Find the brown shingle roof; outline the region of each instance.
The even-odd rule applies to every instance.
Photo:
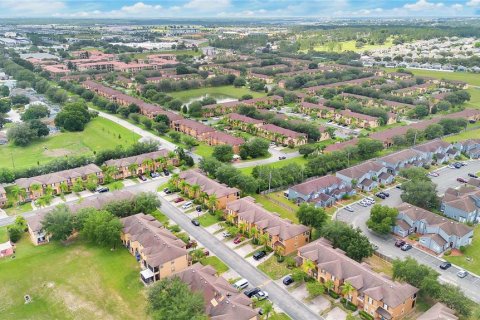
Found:
[[[235,113],[231,113],[226,116],[232,120],[240,121],[245,123],[254,124],[262,124],[265,123],[261,120],[259,120],[249,117],[239,114]]]
[[[165,157],[168,155],[169,151],[165,149],[161,149],[161,150],[129,157],[120,159],[112,159],[105,162],[106,165],[109,166],[123,167],[127,167],[132,164],[136,164],[140,165],[142,164],[144,160],[155,160],[161,157]]]
[[[417,318],[417,320],[457,320],[458,318],[459,317],[455,316],[455,311],[449,308],[443,304],[439,302],[437,302],[434,306],[429,309],[424,313]]]
[[[215,129],[211,127],[191,119],[182,119],[174,121],[175,124],[178,124],[194,130],[198,132],[199,134],[216,131],[215,130]]]
[[[383,168],[383,165],[375,161],[371,160],[342,170],[338,172],[338,173],[353,179],[356,179],[371,171],[375,171],[376,172]]]
[[[226,196],[234,193],[238,193],[240,191],[236,188],[232,188],[218,182],[214,180],[209,178],[200,172],[194,169],[190,169],[179,174],[180,178],[185,180],[188,184],[192,185],[197,184],[200,186],[202,192],[204,192],[208,195],[214,194],[218,197]]]
[[[334,249],[329,241],[323,238],[319,239],[299,249],[299,255],[314,262],[318,267],[319,273],[323,270],[346,282],[350,282],[357,290],[369,296],[378,301],[381,301],[390,307],[394,308],[405,302],[408,298],[413,296],[419,290],[407,283],[395,282],[381,275],[374,272],[369,268],[347,257],[344,252],[338,249]]]
[[[264,124],[266,125],[262,125],[260,128],[266,131],[280,134],[286,136],[286,137],[295,138],[303,136],[307,136],[303,133],[301,133],[287,129],[277,126],[273,124]]]
[[[291,189],[304,195],[307,195],[311,193],[331,186],[335,184],[339,185],[343,182],[341,179],[335,176],[331,175],[327,175],[325,176],[319,177],[309,181],[295,185]]]
[[[245,143],[245,139],[231,135],[224,132],[218,131],[214,131],[216,132],[209,132],[206,134],[206,138],[208,138],[216,140],[229,145],[234,146],[241,145]]]

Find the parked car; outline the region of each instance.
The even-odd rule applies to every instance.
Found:
[[[457,276],[460,278],[465,278],[468,274],[468,272],[464,270],[461,270],[457,272]]]
[[[453,164],[449,164],[448,167],[448,168],[453,169],[455,169],[455,166]]]
[[[261,291],[261,289],[257,287],[255,288],[249,289],[245,291],[244,292],[245,295],[249,298],[251,298],[259,292]]]
[[[260,290],[260,291],[255,294],[255,296],[259,301],[264,300],[268,298],[268,293],[265,291]]]
[[[172,191],[168,189],[170,188],[165,188],[164,190],[163,188],[164,193],[169,194],[173,193],[172,192]]]
[[[456,169],[460,169],[462,166],[463,165],[459,163],[455,163],[454,166]]]
[[[279,160],[283,160],[286,159],[286,156],[279,156]]]
[[[441,268],[439,269],[446,270],[451,267],[451,263],[449,262],[443,262],[439,267]]]
[[[468,176],[474,178],[478,178],[478,176],[476,174],[472,173],[468,173]]]
[[[439,173],[437,172],[431,172],[427,175],[429,175],[433,177],[439,177]]]
[[[354,209],[350,206],[348,205],[344,207],[344,209],[350,212],[354,212]]]
[[[147,178],[143,175],[139,175],[139,179],[142,181],[147,181]]]
[[[239,280],[233,284],[233,288],[234,287],[238,290],[243,289],[247,287],[248,287],[249,283],[248,280],[244,279],[240,279],[242,280]]]
[[[160,174],[156,172],[151,172],[150,175],[153,179],[154,178],[160,177]]]
[[[396,239],[395,246],[398,247],[403,247],[401,246],[405,245],[406,242],[404,240],[398,239],[397,241]]]
[[[99,193],[104,193],[109,191],[109,188],[108,187],[104,187],[100,186],[96,188],[96,191]]]
[[[193,225],[198,226],[200,226],[200,222],[196,219],[192,219],[191,221]]]
[[[224,238],[230,238],[231,236],[232,235],[228,232],[223,232],[222,235]]]
[[[383,191],[379,193],[383,194],[385,197],[389,197],[391,195],[387,192],[385,191]]]
[[[287,275],[283,280],[283,282],[282,280],[283,284],[287,286],[294,282],[293,277],[292,279],[291,275]]]
[[[174,203],[178,203],[184,201],[184,198],[180,197],[177,197],[179,198],[174,199]]]
[[[236,237],[233,241],[234,244],[238,244],[242,242],[243,240],[243,236],[240,235]]]
[[[381,199],[386,199],[386,196],[382,193],[377,193],[375,194],[376,196],[377,197]]]
[[[163,172],[165,176],[169,176],[170,174],[170,173],[167,169],[163,169]]]
[[[361,202],[358,202],[358,204],[364,207],[367,207],[369,205],[365,202],[363,201],[359,201]]]
[[[460,177],[456,179],[457,181],[462,183],[466,183],[469,182],[465,179],[461,177]]]
[[[400,184],[398,185],[396,185],[395,188],[398,189],[402,189],[402,185]]]
[[[263,250],[256,252],[253,254],[253,259],[255,260],[259,260],[264,257],[266,256],[266,252]]]
[[[197,212],[201,212],[202,211],[202,207],[199,205],[198,206],[197,205],[195,209]]]
[[[412,249],[412,245],[408,244],[404,244],[401,248],[402,251],[407,251],[411,249]]]
[[[182,209],[186,209],[190,208],[193,204],[193,202],[191,201],[189,201],[187,202],[182,205]]]

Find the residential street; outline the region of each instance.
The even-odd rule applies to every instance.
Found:
[[[480,277],[469,275],[462,279],[456,276],[459,268],[454,266],[447,270],[442,270],[438,267],[444,260],[440,259],[414,247],[410,250],[405,252],[394,246],[395,238],[391,235],[384,238],[378,236],[370,232],[366,226],[366,222],[369,218],[371,206],[367,207],[363,207],[357,204],[351,205],[355,212],[349,212],[344,209],[337,211],[336,219],[346,222],[361,229],[365,235],[367,235],[371,241],[379,247],[378,252],[392,258],[403,258],[410,256],[414,258],[418,261],[431,267],[441,274],[440,280],[457,285],[475,301],[480,303]],[[469,161],[467,166],[465,166],[460,169],[451,169],[447,167],[437,170],[440,176],[432,179],[437,185],[440,194],[443,194],[447,188],[460,186],[462,184],[456,181],[457,176],[467,178],[467,173],[480,171],[480,161]],[[396,188],[392,188],[388,190],[391,196],[384,200],[375,197],[377,203],[394,207],[398,206],[402,201],[400,197],[402,191]]]
[[[307,320],[312,319],[324,319],[312,311],[301,302],[291,296],[290,293],[269,278],[262,272],[249,263],[242,257],[229,248],[222,242],[201,227],[197,227],[192,224],[189,217],[183,213],[164,198],[160,196],[162,203],[162,212],[181,227],[185,231],[217,256],[240,275],[249,281],[251,287],[256,286],[260,287],[268,292],[271,301],[287,313],[293,319],[298,320],[303,319]]]
[[[285,156],[287,160],[288,159],[293,158],[300,156],[299,152],[297,151],[289,153],[285,153],[281,151],[276,148],[270,147],[269,150],[271,157],[263,159],[257,160],[250,160],[252,161],[234,163],[233,166],[237,168],[243,168],[255,166],[260,165],[270,164],[276,162],[282,161],[278,159],[281,156]]]

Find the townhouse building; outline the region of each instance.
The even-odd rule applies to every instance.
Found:
[[[419,320],[458,320],[459,318],[455,315],[455,311],[449,308],[445,305],[439,302],[437,302],[437,303],[416,319]]]
[[[85,166],[80,167],[42,175],[33,177],[16,179],[15,184],[19,187],[25,189],[26,193],[26,198],[21,200],[31,200],[33,201],[46,194],[49,190],[53,196],[65,192],[71,191],[73,186],[77,182],[84,183],[90,180],[96,181],[97,184],[103,184],[103,172],[96,164],[90,164]]]
[[[391,91],[391,94],[395,96],[399,96],[404,97],[410,96],[427,93],[432,87],[432,83],[422,83],[424,84],[420,84],[400,89]]]
[[[253,301],[241,292],[236,289],[223,277],[217,276],[216,271],[211,265],[203,266],[200,262],[192,265],[180,272],[175,273],[173,276],[178,278],[188,285],[191,291],[199,293],[203,295],[206,315],[211,319],[248,320],[254,320],[258,319],[258,311],[253,308]]]
[[[387,168],[388,172],[392,174],[396,175],[403,169],[407,168],[411,166],[421,167],[428,162],[426,155],[414,149],[405,149],[400,151],[399,151],[377,159],[377,161]]]
[[[157,219],[150,215],[146,215],[142,213],[140,213],[123,218],[120,220],[123,225],[121,236],[122,243],[140,264],[141,268],[140,275],[142,282],[146,285],[150,284],[170,276],[175,273],[185,270],[190,264],[189,257],[185,242],[178,238],[161,224]]]
[[[3,186],[0,185],[0,208],[5,207],[8,201],[7,196],[6,190],[5,190]]]
[[[369,76],[371,77],[367,77],[356,79],[345,81],[337,82],[329,84],[321,85],[310,87],[305,88],[305,89],[308,93],[313,94],[320,90],[327,88],[336,88],[345,86],[356,85],[361,85],[365,83],[369,83],[382,78],[379,76]]]
[[[280,216],[265,209],[259,204],[255,203],[255,199],[249,196],[232,202],[228,203],[225,210],[226,220],[233,221],[238,227],[245,226],[245,231],[250,232],[253,228],[257,229],[258,233],[255,237],[259,237],[264,234],[268,234],[269,238],[267,245],[277,252],[281,248],[281,254],[287,255],[299,249],[309,242],[310,236],[310,228],[300,224],[294,224],[289,220],[281,218]]]
[[[179,165],[178,158],[174,157],[170,157],[171,153],[166,149],[160,149],[160,150],[152,152],[129,157],[118,159],[112,159],[105,162],[106,167],[115,167],[117,170],[113,178],[118,179],[124,179],[133,176],[137,176],[145,174],[147,171],[150,172],[165,168],[169,165]]]
[[[238,128],[242,130],[242,131],[251,132],[255,132],[260,127],[266,123],[262,120],[259,120],[239,114],[235,113],[231,113],[226,116],[226,118],[227,122],[233,126],[234,128]]]
[[[401,237],[405,237],[411,234],[418,234],[419,238],[418,242],[422,246],[439,254],[449,249],[460,249],[460,247],[470,245],[473,238],[473,228],[461,223],[456,222],[444,217],[442,217],[434,213],[407,203],[403,203],[398,207],[399,213],[397,217],[396,224],[393,228],[393,232]]]
[[[334,116],[334,120],[337,122],[344,123],[350,126],[354,125],[361,128],[375,128],[380,126],[380,118],[371,116],[364,114],[354,112],[348,109],[344,110],[336,110]]]
[[[264,124],[258,128],[257,135],[258,135],[267,139],[286,146],[294,146],[292,147],[303,145],[307,143],[307,134],[301,133],[280,127],[273,124]]]
[[[450,188],[446,190],[441,202],[441,207],[440,209],[444,215],[454,220],[464,223],[476,223],[480,222],[480,192],[477,188],[473,187],[465,187],[458,189]]]
[[[209,196],[215,195],[216,202],[215,209],[224,210],[227,204],[240,198],[240,190],[236,188],[232,188],[211,179],[199,171],[194,169],[180,172],[178,181],[174,181],[180,189],[183,181],[185,182],[184,190],[188,193],[192,195],[193,198],[203,198],[203,200],[207,205]],[[194,190],[194,186],[198,186],[198,191]]]
[[[381,184],[390,184],[394,178],[393,174],[389,173],[387,167],[376,161],[372,160],[362,163],[342,170],[337,172],[336,176],[341,179],[349,185],[353,187],[357,187],[365,191],[370,191],[375,188]]]
[[[369,314],[375,319],[381,319],[398,320],[411,312],[415,308],[418,289],[406,283],[395,282],[382,274],[378,274],[371,270],[369,266],[363,263],[359,263],[346,256],[342,250],[333,248],[332,244],[323,237],[306,245],[298,250],[298,254],[296,258],[297,265],[302,265],[307,261],[311,261],[315,266],[314,270],[309,270],[309,274],[321,283],[325,283],[330,280],[334,283],[333,290],[342,296],[342,286],[347,283],[353,287],[353,291],[343,297],[356,306]]]
[[[112,201],[131,200],[135,197],[134,193],[125,190],[113,191],[115,192],[97,194],[93,196],[85,198],[80,202],[64,204],[74,216],[79,210],[86,208],[102,209],[106,205]],[[48,207],[38,210],[36,210],[32,216],[26,217],[27,225],[30,238],[34,245],[39,245],[49,243],[51,235],[47,233],[43,229],[42,223],[45,216],[55,208],[53,207]]]
[[[232,146],[234,154],[239,154],[240,150],[240,146],[244,144],[245,140],[242,138],[231,135],[224,132],[218,131],[208,132],[202,137],[202,141],[203,141],[209,145],[213,146],[222,145],[228,145]]]
[[[439,139],[436,139],[417,146],[413,147],[414,150],[418,151],[425,157],[426,161],[430,162],[434,161],[437,163],[444,163],[452,159],[461,154],[460,150],[456,149],[452,144]]]
[[[480,139],[469,139],[467,140],[458,142],[454,144],[455,149],[456,148],[466,155],[472,159],[476,159],[480,158]]]
[[[206,133],[217,131],[211,127],[191,119],[181,119],[170,122],[170,127],[176,131],[184,133],[193,137],[200,140]]]
[[[328,207],[333,205],[337,201],[341,199],[345,196],[353,196],[356,192],[351,186],[343,180],[333,175],[326,175],[326,176],[315,178],[310,180],[293,186],[288,189],[288,199],[297,203],[312,203],[319,207]]]
[[[235,113],[240,106],[249,106],[259,108],[266,108],[275,107],[283,103],[283,99],[281,96],[273,95],[274,96],[269,96],[249,99],[237,101],[230,101],[221,103],[217,103],[203,106],[202,111],[204,116],[211,116],[224,115],[230,113]]]

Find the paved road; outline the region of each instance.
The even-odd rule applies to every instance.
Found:
[[[278,159],[281,156],[285,156],[287,160],[288,159],[300,156],[299,152],[298,151],[289,153],[286,153],[271,147],[269,150],[271,157],[265,159],[246,161],[248,162],[242,162],[234,163],[233,166],[240,168],[252,167],[253,166],[269,164],[276,162],[283,161]]]
[[[371,207],[363,207],[356,204],[350,206],[356,211],[351,213],[343,209],[339,210],[336,215],[336,219],[346,222],[361,229],[363,233],[369,237],[370,241],[379,247],[378,251],[383,254],[389,257],[403,259],[409,256],[414,258],[419,262],[429,266],[440,273],[439,279],[444,282],[457,285],[469,296],[475,301],[480,303],[480,277],[470,275],[462,279],[457,277],[456,274],[460,269],[454,266],[447,270],[442,270],[437,267],[445,260],[440,259],[414,247],[410,250],[405,252],[394,246],[395,238],[391,236],[383,238],[371,233],[366,226],[366,222],[369,217]],[[431,179],[437,184],[439,192],[442,193],[449,187],[455,187],[462,184],[456,181],[456,177],[467,177],[468,172],[476,172],[480,171],[480,161],[469,161],[467,166],[457,169],[443,168],[438,170],[441,176]],[[394,207],[398,206],[402,201],[400,197],[402,191],[395,188],[389,189],[390,197],[384,200],[376,199],[377,203]]]
[[[154,180],[148,180],[148,181],[129,186],[127,186],[122,190],[127,190],[135,193],[148,192],[152,191],[156,192],[157,188],[161,185],[168,181],[168,177],[162,177]],[[0,227],[6,226],[11,224],[15,221],[15,216],[8,216],[0,219]],[[22,216],[26,218],[35,215],[37,210],[33,210],[22,214]],[[70,201],[64,203],[73,203],[78,201],[80,199],[77,199]]]
[[[160,196],[162,204],[162,212],[164,213],[190,235],[196,239],[217,256],[240,275],[249,281],[252,286],[260,286],[267,291],[272,302],[279,307],[294,320],[325,319],[316,314],[305,305],[291,296],[289,292],[274,282],[262,272],[250,264],[242,257],[229,248],[222,242],[213,236],[201,227],[197,227],[193,225],[188,217],[172,204]]]

